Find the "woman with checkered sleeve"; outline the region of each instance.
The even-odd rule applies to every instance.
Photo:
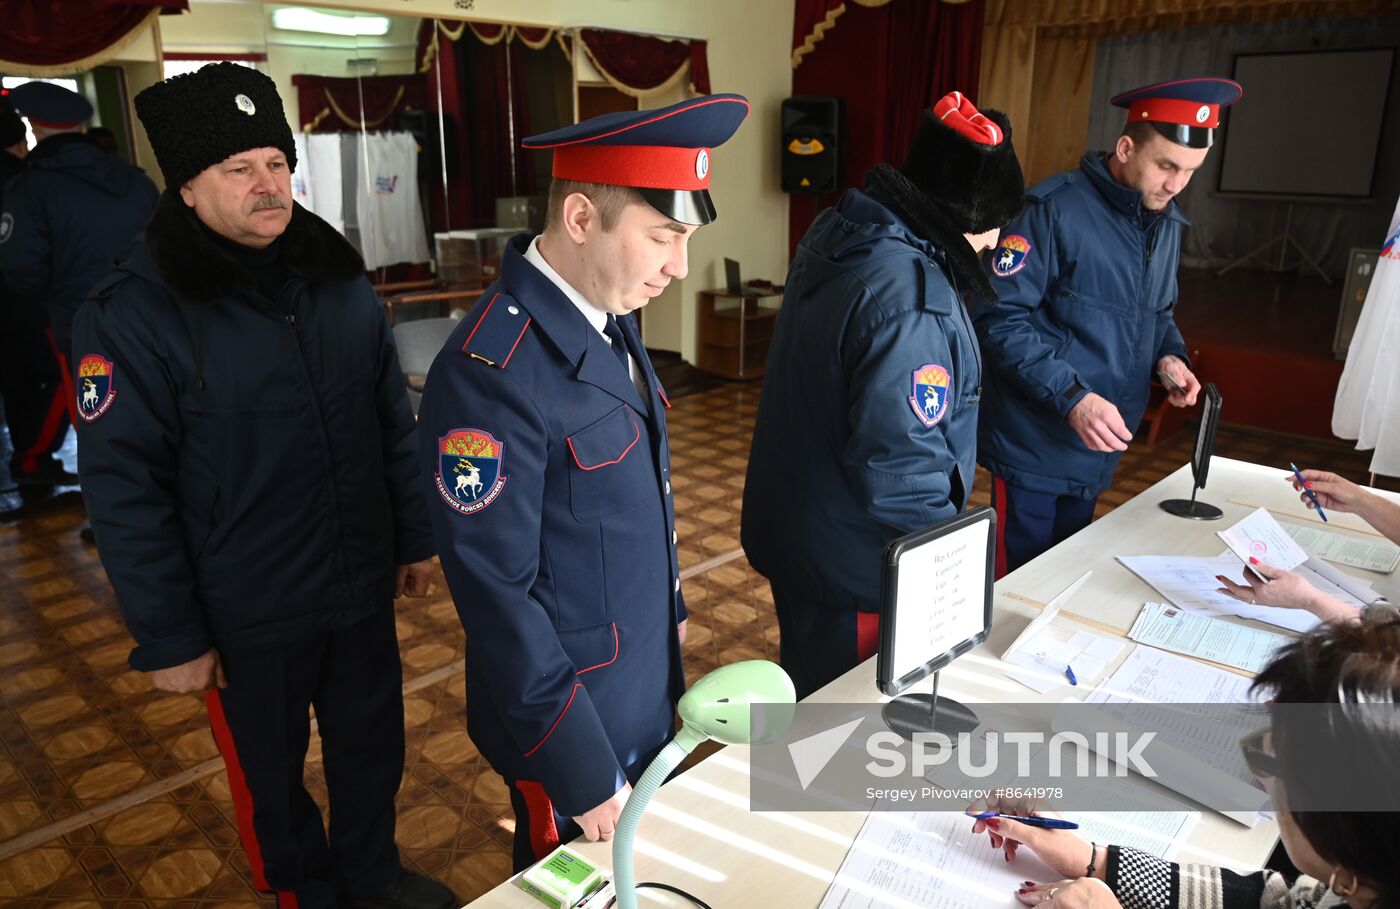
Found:
[[[973,831],[986,833],[1010,861],[1023,845],[1066,879],[1048,882],[1025,881],[1017,896],[1024,905],[1078,909],[1376,909],[1400,905],[1400,815],[1387,800],[1400,773],[1400,618],[1389,606],[1368,609],[1359,622],[1325,624],[1286,647],[1256,678],[1254,690],[1271,696],[1271,724],[1240,742],[1247,764],[1273,797],[1283,846],[1301,874],[1294,882],[1269,869],[1244,874],[1214,866],[1171,862],[1125,846],[1090,844],[1073,831],[1040,829],[1003,817],[978,820]]]

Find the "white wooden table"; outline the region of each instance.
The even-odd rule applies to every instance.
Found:
[[[1162,597],[1114,560],[1120,555],[1218,555],[1224,547],[1215,534],[1259,506],[1271,507],[1277,516],[1300,523],[1316,522],[1284,479],[1285,471],[1217,457],[1212,463],[1207,488],[1197,497],[1223,509],[1225,518],[1210,523],[1175,518],[1157,507],[1161,499],[1190,497],[1190,468],[1185,466],[1060,545],[1002,579],[996,586],[992,630],[987,641],[940,673],[940,693],[968,703],[1060,701],[1069,689],[1039,695],[1002,675],[999,655],[1048,601],[1090,568],[1095,572],[1068,604],[1066,611],[1092,620],[1102,631],[1127,632],[1144,603]],[[642,822],[634,853],[637,879],[663,881],[692,892],[716,907],[817,907],[865,819],[861,812],[749,812],[748,749],[730,746],[665,785],[654,798]],[[1277,840],[1277,825],[1263,821],[1251,830],[1208,810],[1174,858],[1224,865],[1245,871],[1261,868]],[[811,701],[857,703],[888,700],[876,690],[873,658],[811,696]],[[528,907],[540,905],[509,880],[471,904],[475,907]],[[1353,571],[1373,581],[1377,591],[1400,603],[1400,584],[1395,577]],[[689,903],[657,890],[640,891],[641,905],[684,906]],[[605,868],[611,866],[610,846],[579,842],[579,850]],[[1365,524],[1351,515],[1329,514],[1329,529],[1367,531]],[[929,690],[928,680],[912,690]]]

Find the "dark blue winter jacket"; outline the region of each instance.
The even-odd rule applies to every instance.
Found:
[[[751,563],[763,576],[830,608],[878,611],[882,552],[891,539],[934,524],[963,510],[974,480],[978,405],[982,368],[972,329],[952,270],[942,250],[919,236],[878,199],[851,189],[835,207],[820,214],[800,244],[789,272],[767,367],[748,468],[742,518],[742,544]]]
[[[114,258],[143,229],[156,207],[158,191],[145,172],[103,149],[81,133],[61,133],[42,140],[26,158],[27,168],[6,187],[0,219],[0,267],[10,291],[47,306],[57,346],[64,355],[69,357],[73,317],[88,294],[110,272]]]
[[[979,461],[1010,484],[1035,492],[1092,499],[1109,486],[1121,454],[1090,451],[1065,419],[1072,407],[1091,390],[1116,405],[1128,429],[1135,429],[1145,412],[1155,362],[1168,354],[1186,359],[1187,348],[1174,321],[1181,230],[1188,223],[1173,200],[1161,213],[1143,209],[1140,192],[1115,181],[1098,152],[1083,157],[1078,170],[1054,176],[1029,189],[1026,208],[1003,232],[998,248],[985,260],[999,302],[974,308],[973,319],[988,369],[979,436]]]
[[[136,646],[129,662],[144,671],[182,664],[214,647],[222,650],[267,648],[315,631],[348,626],[391,606],[396,567],[429,558],[434,552],[415,452],[415,426],[388,321],[352,247],[326,223],[298,206],[279,244],[289,277],[274,301],[258,293],[250,272],[215,244],[176,195],[167,191],[143,239],[133,245],[81,309],[75,323],[74,351],[83,493],[101,558]]]

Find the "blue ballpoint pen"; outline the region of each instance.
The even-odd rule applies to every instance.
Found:
[[[1324,522],[1328,522],[1326,517],[1315,494],[1307,485],[1295,463],[1290,462],[1290,466],[1300,487],[1305,495],[1310,499],[1318,515]]]
[[[1079,824],[1061,819],[1032,816],[1018,816],[994,812],[984,812],[976,815],[976,820],[984,820],[990,818],[999,818],[1011,820],[1031,826],[1047,829],[1079,830]]]

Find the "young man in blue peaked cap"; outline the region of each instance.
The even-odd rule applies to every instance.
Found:
[[[1024,213],[1007,228],[987,264],[998,302],[981,307],[973,317],[989,370],[979,433],[979,461],[993,473],[999,535],[999,572],[1013,570],[1089,524],[1098,495],[1111,484],[1116,466],[1146,408],[1153,372],[1169,378],[1170,402],[1179,408],[1194,405],[1201,385],[1189,367],[1186,345],[1174,321],[1181,232],[1187,222],[1174,200],[1205,160],[1216,134],[1221,110],[1240,99],[1242,87],[1226,79],[1202,78],[1166,82],[1119,94],[1110,103],[1128,110],[1126,126],[1111,151],[1086,153],[1076,171],[1056,175],[1030,188]]]
[[[525,140],[526,148],[553,149],[553,175],[545,231],[513,238],[503,258],[501,276],[449,338],[430,371],[420,409],[420,446],[441,562],[467,636],[468,727],[473,741],[508,784],[516,817],[514,865],[521,869],[581,833],[590,840],[610,839],[631,786],[673,730],[674,705],[685,687],[680,650],[687,618],[681,594],[664,409],[668,406],[631,315],[686,273],[688,238],[717,215],[709,194],[710,150],[730,138],[748,113],[749,103],[738,95],[714,95],[651,111],[612,114]]]

